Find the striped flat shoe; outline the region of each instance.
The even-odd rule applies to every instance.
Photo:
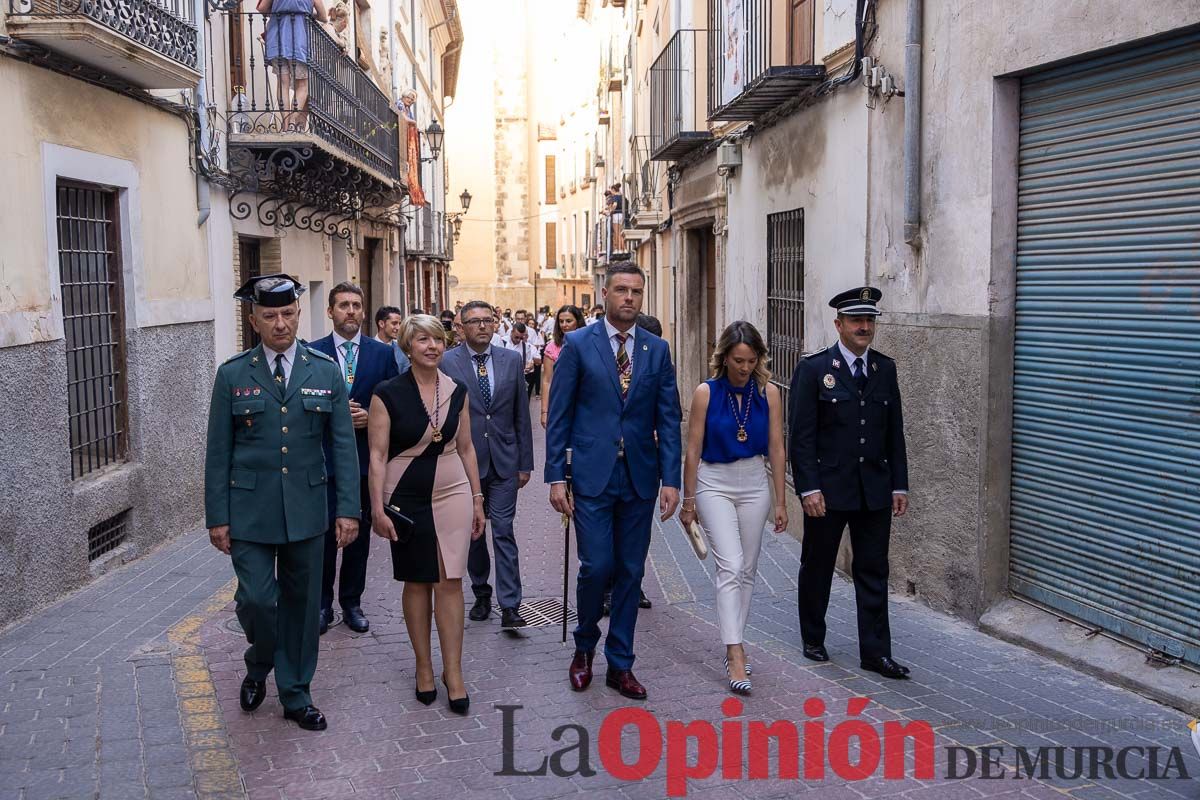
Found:
[[[745,667],[745,673],[748,677],[752,675],[752,671],[751,664],[746,660]],[[729,663],[727,655],[724,659],[724,667],[727,673],[729,668]]]

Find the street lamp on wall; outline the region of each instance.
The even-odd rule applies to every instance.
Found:
[[[459,197],[462,208],[462,211],[457,213],[450,213],[447,215],[453,226],[453,236],[456,244],[460,237],[463,218],[468,211],[472,200],[472,196],[468,190],[464,189]]]
[[[442,149],[444,137],[444,131],[438,122],[434,120],[425,131],[426,137],[431,155],[429,158],[421,157],[421,162],[436,161]]]

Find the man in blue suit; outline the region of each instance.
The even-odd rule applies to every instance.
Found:
[[[634,633],[656,495],[663,520],[674,514],[678,505],[681,470],[681,415],[674,368],[666,342],[635,325],[644,298],[645,274],[631,262],[617,262],[608,268],[604,290],[605,316],[595,324],[569,334],[555,366],[546,433],[547,448],[545,479],[551,486],[551,504],[559,513],[574,514],[580,566],[577,583],[578,625],[574,632],[576,650],[568,672],[572,687],[579,692],[590,686],[605,586],[613,575],[612,608],[605,646],[606,684],[630,699],[646,699],[646,690],[632,673]],[[568,495],[565,484],[566,450],[573,450],[573,497]]]
[[[341,282],[329,292],[327,314],[333,322],[334,332],[308,346],[336,360],[346,383],[362,479],[360,483],[361,509],[360,536],[343,551],[338,597],[345,624],[359,634],[369,630],[369,623],[361,608],[370,543],[371,518],[367,476],[369,460],[367,437],[367,413],[376,384],[400,374],[391,348],[362,332],[365,313],[362,289],[351,282]],[[337,554],[336,538],[332,526],[326,531],[319,633],[324,635],[332,621],[333,588]]]

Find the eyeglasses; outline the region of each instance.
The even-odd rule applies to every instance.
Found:
[[[493,324],[493,320],[489,318],[475,318],[464,320],[462,324],[465,326],[471,326],[482,327]]]

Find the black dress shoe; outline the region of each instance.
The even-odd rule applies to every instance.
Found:
[[[366,633],[369,629],[369,622],[363,613],[361,607],[356,606],[343,609],[343,620],[345,625],[353,631],[357,633]]]
[[[907,679],[910,673],[909,669],[895,661],[889,656],[861,660],[860,667],[864,670],[875,672],[887,678],[896,679]]]
[[[644,591],[640,591],[639,604],[638,604],[640,609],[648,609],[652,608],[652,604],[645,594]]]
[[[501,625],[502,629],[515,629],[527,626],[527,621],[520,615],[517,608],[502,608],[501,617]]]
[[[803,655],[808,659],[819,662],[828,662],[830,659],[827,650],[823,645],[817,644],[803,644]]]
[[[322,713],[314,705],[308,705],[299,709],[285,710],[284,714],[285,718],[296,722],[298,726],[306,730],[315,731],[321,731],[327,729],[327,722]]]
[[[488,619],[491,613],[491,603],[490,598],[477,598],[468,615],[469,619],[475,621],[483,621]]]
[[[242,681],[239,697],[241,707],[243,711],[252,712],[261,705],[266,695],[266,685],[265,681],[256,681],[248,676]]]
[[[332,609],[321,609],[319,616],[319,635],[323,636],[326,634],[332,622],[333,616]]]

